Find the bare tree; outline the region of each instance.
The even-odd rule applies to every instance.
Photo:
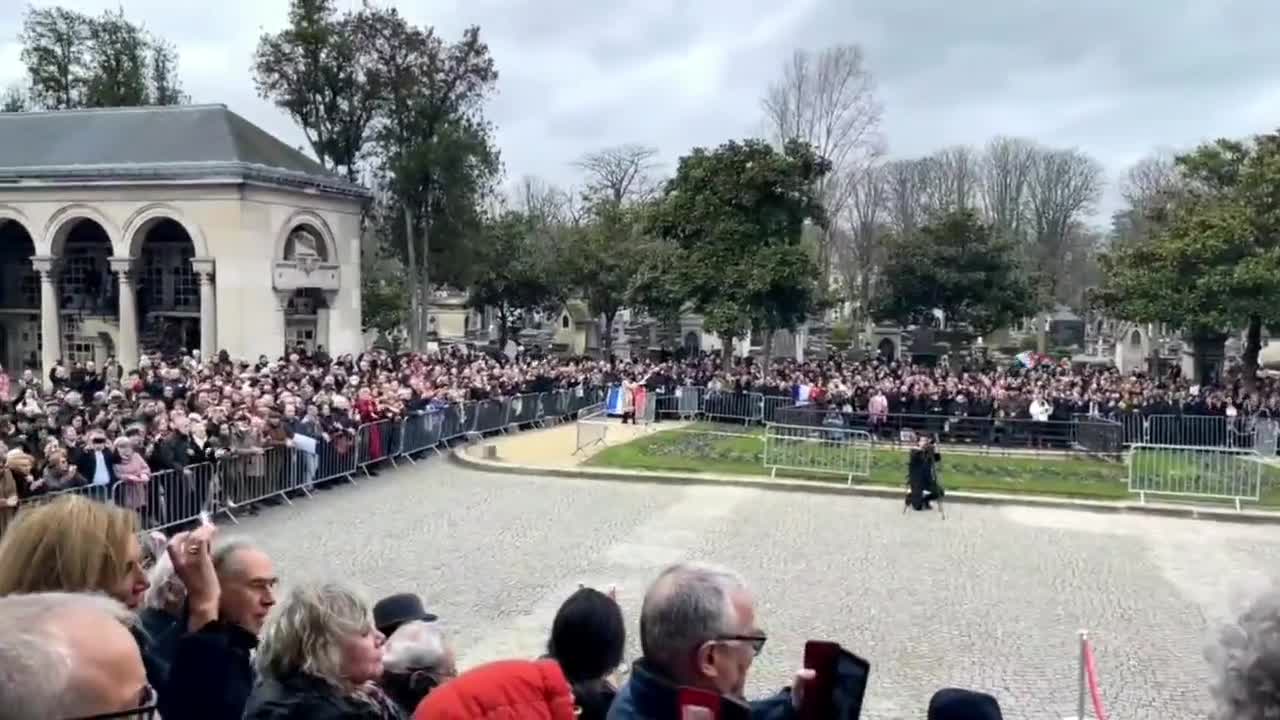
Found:
[[[931,211],[926,200],[928,180],[931,171],[927,160],[898,160],[887,163],[882,169],[882,190],[884,197],[886,218],[893,231],[900,235],[910,235],[926,222]]]
[[[871,298],[871,291],[882,263],[883,243],[886,234],[888,182],[884,166],[874,165],[865,170],[855,182],[843,219],[845,227],[839,229],[835,235],[834,254],[837,268],[846,292],[846,296],[854,308],[854,327],[858,327],[865,321]]]
[[[1036,155],[1036,146],[1031,141],[1019,138],[999,136],[989,141],[983,153],[981,168],[981,195],[986,219],[1002,237],[1020,242],[1024,237],[1027,213],[1027,189]]]
[[[1044,151],[1037,153],[1032,167],[1028,189],[1030,216],[1035,241],[1032,256],[1044,286],[1044,299],[1056,298],[1058,286],[1066,267],[1072,223],[1091,211],[1102,193],[1103,169],[1096,160],[1075,149]]]
[[[1128,169],[1119,182],[1120,193],[1128,205],[1113,214],[1109,241],[1114,247],[1143,241],[1156,232],[1167,217],[1169,208],[1187,188],[1185,179],[1180,174],[1172,151],[1160,150],[1140,160]]]
[[[1123,198],[1136,210],[1143,211],[1162,205],[1182,187],[1182,179],[1177,168],[1173,153],[1168,151],[1159,151],[1145,157],[1128,169],[1120,182],[1120,191]]]
[[[842,214],[860,175],[882,152],[882,142],[878,132],[883,110],[875,97],[874,79],[867,67],[862,49],[856,45],[838,45],[813,53],[807,50],[797,50],[783,68],[781,78],[771,85],[762,101],[768,133],[779,146],[792,138],[812,144],[819,154],[832,163],[833,172],[819,182],[819,194],[830,216],[835,219]],[[832,222],[819,245],[819,259],[824,283],[830,274]]]
[[[955,146],[937,152],[926,159],[927,171],[925,177],[929,204],[934,211],[948,212],[976,208],[980,186],[981,171],[979,158],[973,150],[966,146]]]
[[[609,200],[616,205],[629,201],[646,199],[656,191],[657,185],[652,173],[658,166],[654,160],[659,152],[655,148],[639,145],[629,144],[607,148],[587,154],[573,164],[587,174],[587,192],[590,196]]]
[[[534,225],[540,227],[554,225],[565,222],[569,216],[570,200],[568,193],[538,177],[526,175],[520,180],[513,203],[518,210],[526,215]]]

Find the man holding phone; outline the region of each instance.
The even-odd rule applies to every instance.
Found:
[[[791,690],[757,702],[747,703],[744,696],[747,675],[756,656],[763,650],[767,636],[756,624],[754,598],[742,578],[732,571],[703,564],[678,564],[665,570],[646,592],[642,608],[640,630],[643,658],[634,664],[629,681],[620,689],[610,709],[608,720],[683,720],[684,716],[721,720],[792,720],[800,706],[804,684],[815,677],[810,669],[798,672]]]

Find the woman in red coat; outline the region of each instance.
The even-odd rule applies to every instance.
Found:
[[[416,709],[412,720],[576,720],[573,693],[558,664],[552,660],[531,661],[507,660],[480,666],[432,691]]]
[[[384,458],[381,425],[376,422],[382,419],[379,406],[368,387],[362,387],[358,392],[354,407],[361,423],[368,426],[360,431],[366,438],[361,449],[366,452],[360,459],[361,463],[378,461]]]

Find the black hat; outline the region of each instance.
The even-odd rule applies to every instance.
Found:
[[[400,626],[408,622],[415,621],[434,622],[438,616],[425,611],[421,598],[414,594],[405,593],[392,595],[382,599],[376,603],[373,609],[374,624],[381,634],[389,636]]]
[[[954,688],[945,688],[936,692],[929,701],[928,720],[1001,720],[1003,716],[998,702],[993,696],[983,693]]]

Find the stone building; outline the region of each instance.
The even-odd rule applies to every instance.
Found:
[[[206,355],[224,349],[234,357],[280,356],[286,346],[322,346],[334,353],[361,349],[360,266],[360,211],[370,196],[367,190],[332,174],[306,156],[220,105],[0,114],[0,360],[8,372],[38,366],[44,375],[55,360],[100,362],[115,355],[128,370],[136,366],[140,350],[200,348]]]

